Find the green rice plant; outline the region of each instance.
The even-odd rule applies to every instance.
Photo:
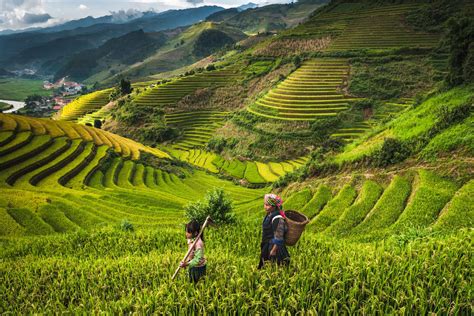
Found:
[[[26,229],[26,234],[31,235],[41,235],[54,233],[54,229],[49,225],[42,220],[39,216],[35,214],[31,211],[25,208],[11,208],[7,210],[8,214],[18,223]]]
[[[256,184],[261,184],[266,183],[266,180],[262,178],[258,172],[257,165],[253,162],[247,162],[244,177],[249,183]]]
[[[377,231],[390,226],[395,222],[406,207],[406,203],[411,191],[411,182],[405,178],[397,175],[392,180],[389,186],[385,190],[382,195],[373,208],[359,225],[352,230],[352,234],[357,234],[361,235]]]
[[[274,174],[271,170],[268,164],[260,162],[255,162],[256,166],[257,166],[258,172],[267,182],[273,182],[277,180],[279,178],[278,175]]]
[[[441,230],[451,232],[461,228],[472,228],[474,225],[474,180],[470,180],[469,182],[463,185],[441,212],[436,222],[433,226],[433,230]]]
[[[16,220],[12,217],[10,215],[5,208],[1,207],[0,208],[0,236],[20,236],[24,234],[25,232],[25,228],[15,221]]]
[[[43,205],[38,211],[38,213],[45,223],[49,224],[53,228],[55,232],[61,232],[59,233],[68,232],[72,232],[80,228],[66,216],[61,210],[54,206],[49,204],[50,205]]]
[[[247,163],[242,162],[236,159],[234,159],[226,166],[223,165],[222,170],[223,170],[232,176],[237,178],[239,179],[244,178],[245,173],[247,165]]]
[[[31,132],[27,131],[28,132],[21,132],[17,133],[15,139],[10,142],[6,145],[1,147],[0,150],[0,156],[6,155],[28,144],[32,139],[33,138]]]
[[[137,187],[146,187],[144,181],[146,174],[146,170],[144,165],[142,164],[136,164],[135,168],[135,172],[133,175],[132,181],[131,182],[133,186]]]
[[[27,238],[3,243],[0,267],[6,282],[2,283],[3,298],[0,302],[3,311],[14,313],[46,313],[52,311],[79,313],[94,310],[101,312],[117,313],[126,311],[143,314],[152,313],[231,313],[236,310],[246,314],[271,313],[278,302],[280,309],[292,314],[303,311],[310,313],[337,313],[346,311],[375,314],[380,312],[393,313],[408,309],[417,314],[425,312],[443,314],[451,311],[458,314],[468,314],[471,308],[469,279],[471,267],[469,248],[471,236],[466,232],[439,239],[435,238],[417,240],[406,246],[383,244],[360,245],[355,243],[317,238],[314,234],[303,234],[300,244],[292,248],[291,269],[279,269],[271,266],[259,271],[252,263],[259,246],[256,235],[261,223],[251,221],[206,231],[206,255],[208,266],[206,278],[196,285],[190,284],[184,272],[172,283],[169,279],[186,249],[186,242],[182,227],[142,230],[137,230],[132,234],[112,229],[58,235],[45,238]],[[37,291],[40,283],[43,291]],[[445,287],[446,282],[453,287]]]
[[[312,197],[312,193],[310,189],[304,189],[302,190],[297,192],[293,194],[287,199],[285,200],[283,205],[285,210],[286,209],[291,210],[301,211],[308,202],[309,201],[310,201]]]
[[[130,160],[126,160],[128,161],[124,161],[123,165],[118,174],[117,180],[117,184],[119,187],[128,188],[132,188],[133,186],[131,182],[130,181],[132,178],[134,172],[135,166],[135,164]]]
[[[365,181],[357,198],[353,205],[345,209],[340,218],[325,230],[324,233],[331,235],[346,235],[356,226],[362,221],[374,206],[383,192],[383,188],[375,182],[370,180]]]
[[[330,188],[322,183],[318,188],[313,196],[305,206],[300,210],[309,218],[314,218],[321,211],[328,201],[330,201],[332,197],[332,193]]]
[[[416,228],[428,226],[435,221],[443,207],[448,203],[458,188],[458,186],[453,182],[447,179],[443,178],[428,170],[420,169],[419,171],[420,183],[413,198],[395,223],[390,228],[390,230],[396,233],[404,230],[410,227]]]
[[[339,219],[343,211],[352,204],[357,195],[356,191],[350,184],[345,184],[336,196],[330,201],[326,205],[322,210],[310,223],[310,229],[316,232],[320,232],[324,230],[328,227],[334,222]]]
[[[0,143],[3,147],[5,145],[10,141],[11,141],[14,136],[14,135],[13,131],[4,131],[0,132]]]
[[[19,163],[37,154],[50,145],[52,141],[50,135],[40,135],[42,136],[37,136],[32,139],[31,142],[6,155],[0,156],[0,170],[7,166],[12,164]]]
[[[470,155],[474,154],[474,115],[472,115],[463,122],[452,126],[434,137],[421,152],[420,154],[423,158],[433,160],[440,156],[445,155],[458,150],[466,150]]]

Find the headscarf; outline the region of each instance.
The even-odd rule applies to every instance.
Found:
[[[264,201],[265,203],[274,207],[278,210],[283,217],[287,217],[284,215],[283,208],[283,202],[280,196],[279,196],[275,194],[265,194],[264,199]]]

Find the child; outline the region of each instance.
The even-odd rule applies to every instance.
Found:
[[[202,234],[196,243],[193,249],[187,259],[187,262],[181,262],[180,265],[182,268],[189,267],[189,277],[191,282],[196,283],[200,278],[206,274],[206,260],[204,256],[204,235]],[[200,230],[200,225],[197,221],[193,220],[186,225],[186,236],[189,249],[191,248]]]

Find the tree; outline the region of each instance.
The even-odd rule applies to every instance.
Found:
[[[469,69],[473,67],[473,51],[474,47],[470,44],[474,41],[474,19],[470,17],[463,17],[461,18],[452,18],[448,20],[448,24],[447,43],[450,49],[449,64],[449,71],[447,77],[447,81],[450,86],[453,86],[472,81],[472,77],[473,69]]]
[[[120,82],[120,87],[121,95],[126,95],[132,92],[133,88],[131,86],[131,82],[128,80],[122,78]]]

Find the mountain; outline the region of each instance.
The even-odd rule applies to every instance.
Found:
[[[169,39],[167,43],[147,58],[142,61],[136,63],[112,76],[108,73],[103,73],[97,74],[88,79],[89,84],[99,80],[106,85],[112,84],[121,77],[127,77],[133,79],[154,75],[158,73],[170,71],[192,64],[205,57],[217,51],[227,45],[235,43],[247,37],[242,31],[224,23],[216,23],[207,21],[195,24],[185,29],[177,29],[175,34],[169,34]]]
[[[92,26],[92,25],[110,23],[118,24],[125,23],[134,19],[142,17],[146,15],[158,15],[154,12],[139,12],[133,11],[133,13],[128,13],[124,11],[115,12],[111,15],[104,16],[95,18],[96,17],[88,16],[80,19],[74,20],[69,21],[52,26],[46,27],[33,27],[25,29],[17,30],[6,30],[0,31],[0,36],[3,35],[15,34],[29,32],[33,32],[48,33],[57,32],[76,29],[76,28]]]
[[[239,14],[240,10],[239,12],[238,8],[231,8],[229,9],[223,10],[212,14],[207,17],[206,20],[207,21],[217,22],[221,22],[229,19]]]
[[[111,70],[112,74],[119,69],[140,61],[147,57],[161,47],[167,41],[167,37],[163,32],[153,33],[146,33],[142,30],[134,31],[120,37],[111,39],[99,47],[86,50],[70,58],[65,65],[58,70],[55,75],[55,80],[67,76],[77,81],[81,81],[93,75],[104,70],[112,68],[116,70]]]
[[[85,27],[81,27],[70,30],[64,30],[57,32],[29,32],[0,36],[0,45],[3,49],[0,50],[0,65],[11,70],[28,68],[40,69],[43,64],[49,64],[58,58],[62,60],[70,56],[70,51],[77,53],[87,49],[98,47],[102,45],[109,40],[141,29],[145,32],[155,32],[193,24],[204,19],[211,14],[224,9],[217,6],[204,6],[202,7],[179,10],[171,10],[157,14],[145,14],[140,18],[124,23],[119,24],[111,23],[100,23]],[[68,43],[73,43],[76,42],[82,45],[73,45],[71,48]],[[49,57],[48,52],[53,51],[53,56]],[[21,56],[20,60],[17,56]]]
[[[252,9],[258,7],[258,5],[254,3],[250,2],[249,3],[242,5],[236,8],[239,12],[244,11],[248,9]]]
[[[246,33],[253,34],[261,32],[274,31],[293,27],[303,21],[316,9],[329,2],[329,0],[307,0],[286,4],[275,4],[258,7],[253,6],[252,3],[244,6],[245,10],[237,8],[229,9],[219,12],[209,16],[207,20],[223,22],[240,29]]]
[[[6,77],[14,75],[14,74],[2,68],[0,68],[0,77]]]

